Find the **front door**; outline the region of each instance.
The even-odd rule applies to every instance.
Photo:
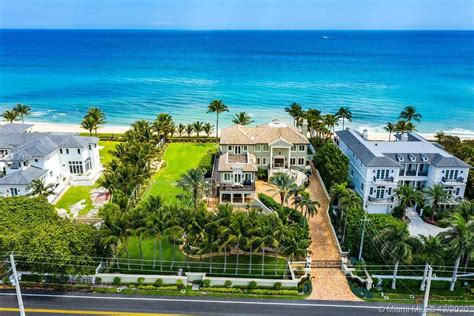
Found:
[[[284,158],[275,158],[274,161],[274,167],[279,168],[284,167]]]
[[[234,154],[240,154],[241,152],[241,147],[239,146],[234,146]]]
[[[241,183],[241,174],[234,174],[234,183]]]

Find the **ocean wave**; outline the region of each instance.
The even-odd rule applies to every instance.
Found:
[[[155,83],[172,84],[189,85],[210,86],[215,84],[219,81],[206,79],[186,78],[179,77],[173,78],[168,78],[164,77],[160,78],[146,77],[140,78],[125,78],[126,81],[141,83]]]

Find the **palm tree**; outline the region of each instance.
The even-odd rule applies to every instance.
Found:
[[[413,106],[409,106],[406,106],[402,112],[400,114],[399,119],[404,120],[411,123],[413,119],[414,122],[415,121],[420,122],[422,115],[416,112],[416,108]]]
[[[452,277],[452,281],[449,289],[453,292],[460,263],[463,258],[467,261],[474,250],[474,220],[466,221],[460,213],[454,213],[451,221],[449,225],[449,230],[443,232],[438,235],[441,241],[447,248],[450,254],[456,256]]]
[[[337,111],[336,116],[339,118],[343,120],[343,129],[344,131],[344,127],[345,119],[346,119],[351,122],[352,120],[352,113],[349,109],[348,107],[342,107]]]
[[[390,122],[387,122],[386,127],[385,125],[384,129],[389,132],[389,141],[391,141],[391,134],[396,130],[396,126]]]
[[[338,118],[336,115],[328,114],[327,114],[322,117],[323,121],[323,122],[328,128],[332,129],[333,135],[335,132],[335,126],[339,125],[338,124]]]
[[[232,122],[235,124],[244,125],[248,125],[254,122],[251,116],[246,112],[239,112],[235,114],[232,120]]]
[[[196,133],[197,138],[199,138],[199,133],[203,131],[204,123],[200,121],[197,121],[193,123],[193,126],[194,130]]]
[[[309,192],[305,191],[302,191],[300,195],[300,199],[297,205],[297,207],[301,207],[301,209],[303,212],[305,217],[309,218],[314,216],[317,212],[317,208],[320,207],[320,203],[316,200],[312,200]]]
[[[83,119],[82,124],[81,122],[81,127],[89,131],[89,135],[92,136],[92,132],[95,128],[95,123],[94,119],[90,116],[85,116]]]
[[[438,143],[441,143],[444,139],[446,135],[443,131],[438,131],[437,133],[436,131],[435,138]]]
[[[306,111],[305,116],[306,119],[308,123],[308,130],[310,134],[311,137],[315,137],[315,134],[320,131],[322,124],[322,118],[321,113],[320,111],[316,109],[311,108]]]
[[[331,187],[329,192],[330,198],[330,200],[333,205],[338,205],[339,207],[340,202],[339,200],[342,195],[347,191],[347,183],[343,182],[345,183],[337,184],[335,184]]]
[[[219,114],[224,112],[228,112],[229,111],[228,106],[225,105],[222,101],[223,100],[214,100],[208,105],[208,109],[207,113],[216,113],[216,140],[218,143],[219,131]]]
[[[403,133],[411,132],[415,130],[415,128],[414,124],[408,121],[400,120],[395,125],[395,131],[400,134],[405,134]]]
[[[455,209],[455,213],[459,213],[464,219],[467,222],[472,221],[474,216],[474,203],[469,201],[464,201],[458,205]]]
[[[177,187],[179,187],[186,191],[191,192],[193,204],[194,206],[194,210],[197,211],[199,202],[203,196],[207,191],[209,187],[208,183],[205,178],[205,170],[201,168],[194,169],[189,169],[184,175],[183,173],[177,183]]]
[[[186,126],[184,124],[180,123],[179,123],[177,128],[176,130],[180,138],[181,136],[182,138],[182,136],[186,129]]]
[[[185,128],[185,131],[188,137],[192,137],[191,136],[194,131],[194,127],[192,123],[188,124],[187,124]]]
[[[301,105],[295,102],[293,102],[293,103],[284,109],[292,118],[293,116],[293,122],[294,126],[298,126],[301,124],[301,120],[304,116],[304,111]]]
[[[203,130],[206,134],[209,139],[211,133],[214,131],[214,126],[210,123],[208,122],[203,125]]]
[[[147,230],[146,234],[154,239],[153,264],[153,268],[155,268],[156,262],[156,251],[157,241],[159,244],[160,272],[163,268],[162,240],[164,236],[164,233],[168,227],[167,225],[170,214],[167,208],[163,207],[162,203],[162,199],[158,196],[150,196],[144,203],[144,208],[148,214],[147,223]]]
[[[27,186],[27,190],[31,192],[27,195],[34,196],[39,196],[45,198],[49,196],[54,194],[55,184],[51,183],[50,184],[46,184],[44,179],[35,179]]]
[[[288,195],[294,183],[294,178],[287,174],[288,173],[279,172],[274,174],[274,175],[270,177],[269,182],[275,186],[277,188],[269,190],[276,192],[274,195],[279,194],[280,198],[281,206],[283,206],[283,203],[288,201]]]
[[[362,208],[362,201],[360,197],[357,193],[350,189],[348,189],[344,191],[339,199],[339,210],[341,215],[339,216],[344,217],[344,225],[343,229],[342,242],[346,241],[345,240],[345,236],[349,215],[349,211],[351,210],[358,209]]]
[[[106,123],[106,117],[104,113],[100,108],[96,107],[90,107],[86,115],[87,116],[91,117],[94,123],[95,136],[96,135],[97,137],[97,131],[100,126]]]
[[[230,230],[227,239],[224,243],[226,245],[234,245],[237,249],[235,274],[238,275],[239,261],[240,250],[244,244],[245,245],[247,241],[246,232],[248,228],[247,216],[244,213],[240,212],[239,213],[235,213],[233,217],[229,228]]]
[[[24,116],[30,115],[31,113],[31,107],[26,105],[18,104],[12,109],[15,111],[21,116],[22,123],[24,123]]]
[[[422,201],[422,196],[421,192],[417,190],[412,186],[408,184],[405,184],[394,190],[400,200],[400,204],[399,204],[403,211],[403,219],[405,219],[405,212],[407,207],[411,207],[415,206],[415,204],[421,201]]]
[[[166,141],[170,135],[171,137],[174,132],[175,128],[174,122],[173,124],[172,116],[166,113],[158,113],[157,117],[153,123],[153,127],[158,136],[158,138],[163,139]]]
[[[440,236],[429,236],[419,235],[418,237],[421,243],[421,250],[425,258],[426,263],[433,265],[444,265],[444,257],[442,252],[443,246],[439,237]]]
[[[432,209],[432,213],[431,220],[434,221],[437,210],[438,211],[440,204],[443,204],[449,201],[450,196],[444,189],[443,185],[441,184],[435,184],[431,187],[423,189],[423,192],[428,203],[431,205]]]
[[[390,227],[383,229],[379,234],[374,237],[374,240],[382,245],[381,254],[391,258],[394,264],[393,279],[391,288],[396,290],[396,279],[398,271],[398,267],[400,262],[405,262],[409,263],[412,259],[412,252],[411,241],[405,229],[401,230],[391,226]]]
[[[10,110],[6,110],[2,115],[4,119],[10,123],[14,123],[12,122],[18,120],[19,114],[19,113],[13,110],[9,111]]]

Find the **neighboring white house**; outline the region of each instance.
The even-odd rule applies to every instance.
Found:
[[[404,184],[409,184],[419,189],[432,186],[436,184],[442,184],[451,197],[450,203],[456,203],[463,199],[469,171],[471,166],[447,152],[438,144],[428,141],[419,135],[414,133],[404,134],[395,141],[369,141],[366,129],[362,134],[350,128],[336,132],[335,140],[342,152],[348,157],[350,162],[349,171],[350,180],[354,188],[363,199],[364,207],[369,213],[389,213],[396,204],[395,189]]]
[[[10,196],[25,195],[30,192],[28,187],[34,179],[44,179],[46,184],[55,184],[55,194],[59,194],[67,185],[92,185],[98,177],[102,169],[100,162],[98,143],[98,139],[94,137],[86,137],[61,133],[43,133],[29,132],[32,126],[27,124],[7,124],[0,127],[0,196]],[[54,199],[55,195],[49,197],[50,202]]]
[[[269,176],[277,172],[289,172],[298,178],[296,169],[304,169],[307,165],[310,143],[304,135],[306,132],[274,119],[271,123],[257,126],[248,126],[236,125],[222,129],[220,140],[220,150],[213,167],[213,179],[216,185],[214,195],[218,196],[220,202],[227,202],[235,204],[248,204],[253,201],[255,194],[255,182],[258,169],[268,170]]]

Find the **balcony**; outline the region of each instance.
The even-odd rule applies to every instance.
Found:
[[[394,197],[380,198],[373,197],[369,196],[368,199],[369,202],[372,203],[390,203],[394,202]]]
[[[381,178],[376,178],[374,175],[373,180],[373,182],[376,183],[392,183],[394,182],[394,178],[393,177]]]
[[[455,178],[451,179],[444,177],[442,179],[443,184],[444,183],[464,183],[464,178],[462,177]]]
[[[255,191],[255,183],[247,184],[236,183],[230,184],[225,184],[221,183],[219,187],[221,192],[225,191],[228,192],[234,192],[251,191]]]
[[[416,176],[416,169],[414,170],[407,169],[405,173],[405,176]]]
[[[424,171],[420,171],[418,172],[418,176],[428,176],[428,170]]]

